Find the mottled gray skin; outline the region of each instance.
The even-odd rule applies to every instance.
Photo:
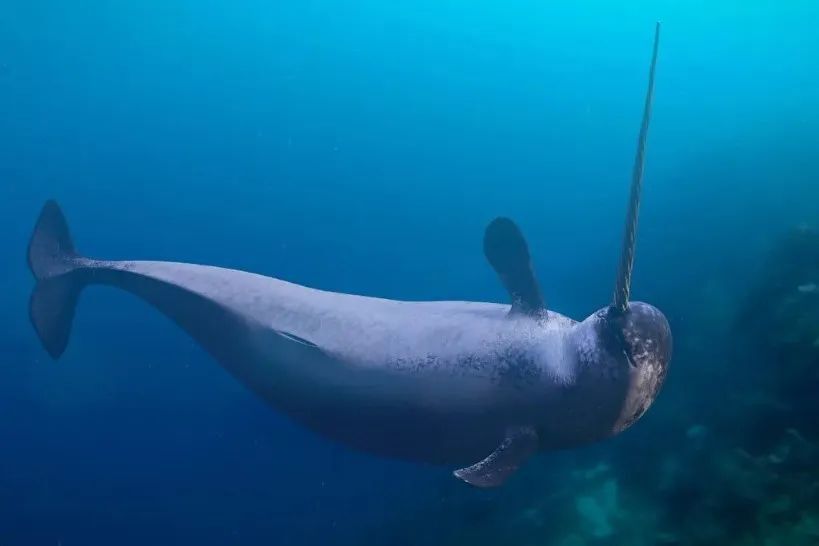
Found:
[[[81,284],[103,284],[116,286],[143,298],[181,326],[237,378],[274,407],[322,435],[366,451],[399,458],[438,463],[469,464],[488,456],[503,440],[508,428],[518,426],[535,427],[540,449],[567,448],[611,436],[632,424],[651,405],[663,380],[671,349],[671,335],[665,318],[654,306],[632,301],[628,314],[618,315],[606,307],[579,323],[552,311],[542,318],[509,315],[509,305],[473,302],[406,302],[322,291],[247,272],[200,265],[149,261],[106,262],[74,257],[68,266]]]

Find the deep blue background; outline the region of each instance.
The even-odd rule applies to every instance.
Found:
[[[141,2],[6,0],[0,13],[0,245],[4,256],[0,273],[0,542],[11,545],[184,544],[327,544],[360,537],[437,502],[440,521],[419,521],[434,531],[463,494],[445,469],[381,460],[345,450],[294,426],[252,397],[166,319],[128,295],[97,287],[83,294],[69,350],[56,364],[40,349],[26,319],[31,282],[24,259],[26,241],[42,200],[55,196],[64,207],[80,250],[95,257],[189,261],[246,269],[325,289],[407,299],[504,300],[505,295],[480,253],[483,226],[497,214],[514,216],[527,234],[549,306],[579,319],[607,303],[611,291],[655,19],[664,24],[633,295],[660,304],[670,317],[681,352],[663,395],[645,421],[658,423],[684,400],[703,395],[709,372],[684,359],[686,344],[731,344],[720,336],[721,313],[775,234],[819,212],[819,66],[819,5],[812,1],[772,2],[573,2],[426,0],[403,2],[158,0]],[[525,472],[574,458],[562,453],[537,460]],[[621,447],[640,440],[640,425],[617,441]]]

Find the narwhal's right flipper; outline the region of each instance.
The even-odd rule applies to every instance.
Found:
[[[485,488],[500,486],[532,455],[537,451],[538,443],[538,437],[534,428],[526,426],[510,429],[502,443],[491,454],[481,461],[470,466],[454,471],[454,475],[473,486]]]

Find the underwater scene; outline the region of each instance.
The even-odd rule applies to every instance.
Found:
[[[0,304],[0,546],[265,545],[819,546],[819,32],[816,0],[493,1],[171,0],[109,1],[5,0],[0,11],[0,199],[2,257]]]

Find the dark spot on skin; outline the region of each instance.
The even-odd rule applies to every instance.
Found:
[[[518,388],[533,384],[540,378],[540,370],[532,358],[522,350],[516,349],[508,349],[503,354],[498,355],[497,364],[494,371],[493,380],[499,384],[503,383]]]
[[[453,374],[464,376],[488,377],[493,384],[509,386],[515,388],[522,388],[535,383],[539,380],[541,372],[534,360],[525,351],[517,349],[507,349],[500,353],[489,354],[480,356],[472,354],[459,356],[455,362],[445,363],[440,356],[431,354],[411,359],[405,358],[397,358],[391,362],[391,367],[395,369],[416,372],[434,370],[446,366],[450,368]]]

